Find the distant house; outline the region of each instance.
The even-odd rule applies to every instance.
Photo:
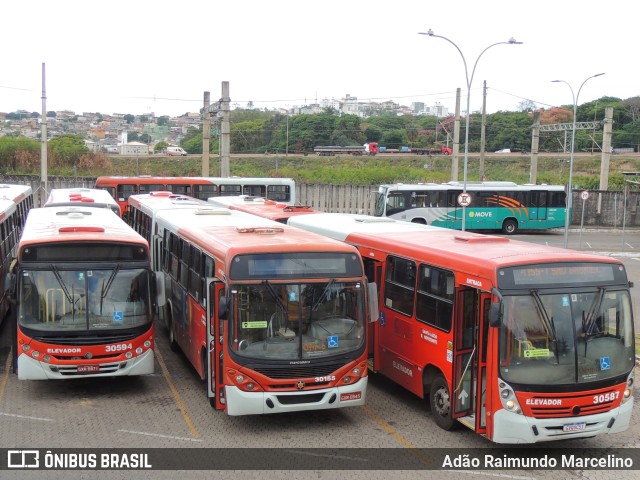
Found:
[[[148,155],[149,151],[149,148],[147,144],[139,142],[127,142],[129,143],[119,144],[119,153],[122,155]]]

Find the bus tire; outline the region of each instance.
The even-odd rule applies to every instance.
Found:
[[[172,319],[171,309],[167,309],[167,323],[169,334],[169,346],[171,351],[175,352],[179,351],[179,346],[176,340],[175,331]]]
[[[505,219],[503,223],[502,230],[503,233],[509,235],[514,234],[517,232],[518,228],[518,224],[516,220],[514,219],[508,218],[510,219]]]
[[[430,400],[431,412],[435,422],[439,427],[445,430],[452,430],[457,422],[452,418],[451,403],[451,397],[448,385],[445,378],[441,375],[437,375],[432,382],[430,389]]]
[[[423,225],[427,225],[427,223],[425,219],[419,218],[415,218],[413,219],[412,219],[411,223],[419,224]]]

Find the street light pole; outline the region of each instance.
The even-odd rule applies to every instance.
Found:
[[[575,146],[576,123],[577,111],[577,104],[580,92],[584,85],[589,79],[604,75],[604,73],[599,73],[586,78],[579,87],[577,94],[574,94],[574,90],[568,82],[564,80],[552,80],[553,83],[563,83],[567,85],[572,93],[573,105],[573,117],[571,141],[569,174],[567,194],[565,217],[564,237],[563,244],[564,248],[568,248],[568,232],[573,201],[572,200],[572,182]]]
[[[465,72],[467,90],[466,111],[465,134],[465,142],[463,176],[463,193],[466,194],[467,186],[468,153],[469,149],[469,134],[470,112],[470,92],[473,79],[478,62],[484,53],[489,49],[497,45],[506,44],[506,45],[515,44],[521,44],[524,42],[517,42],[513,37],[506,42],[498,42],[490,45],[483,50],[478,56],[475,62],[470,77],[469,74],[466,60],[461,50],[453,41],[446,37],[435,34],[430,28],[427,32],[419,32],[419,34],[443,39],[453,45],[458,51],[463,61]],[[466,206],[462,206],[462,222],[461,228],[464,232],[466,228]]]

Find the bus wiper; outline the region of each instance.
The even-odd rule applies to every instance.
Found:
[[[315,300],[312,306],[311,311],[316,311],[322,302],[322,301],[325,296],[325,295],[330,288],[335,282],[335,279],[332,278],[326,285],[319,297]]]
[[[554,351],[557,362],[559,365],[559,358],[558,345],[555,328],[554,322],[549,317],[544,306],[540,297],[537,290],[532,289],[531,294],[534,299],[540,315],[543,321],[545,329],[550,336],[552,341],[554,345]]]
[[[603,287],[599,287],[599,292],[597,296],[594,300],[590,309],[586,316],[585,316],[583,312],[583,331],[586,337],[591,336],[601,332],[595,331],[594,333],[594,329],[602,301],[604,296],[605,290]]]
[[[585,316],[583,311],[582,326],[585,339],[584,352],[586,358],[589,337],[602,333],[594,330],[604,295],[605,291],[605,288],[599,286],[599,292],[592,305],[587,315]]]
[[[51,265],[51,269],[55,277],[59,283],[60,287],[69,303],[73,305],[73,301],[72,296],[68,290],[60,274],[59,273],[58,269],[55,265]]]
[[[118,272],[119,272],[120,266],[116,265],[110,276],[107,281],[105,286],[104,278],[101,286],[100,301],[100,315],[104,314],[103,313],[103,303],[104,299],[114,280]]]
[[[279,295],[278,296],[276,292],[272,285],[268,280],[263,280],[263,285],[265,285],[269,291],[271,295],[277,304],[280,309],[287,314],[287,310],[282,300]]]

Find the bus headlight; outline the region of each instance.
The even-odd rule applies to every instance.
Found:
[[[46,354],[43,357],[43,361],[48,363],[50,360],[50,355]]]
[[[357,367],[353,369],[353,374],[354,376],[359,377],[361,372],[359,368],[358,369]]]
[[[345,376],[343,379],[344,383],[348,383],[347,384],[351,382],[351,377],[349,376]]]
[[[125,354],[125,356],[127,359],[131,359],[133,357],[133,353],[131,351],[127,351]]]
[[[245,379],[243,375],[237,375],[235,379],[237,383],[243,383]]]
[[[141,347],[137,347],[135,352],[136,352],[137,355],[141,355],[143,352],[143,348]]]
[[[513,390],[510,386],[503,381],[500,380],[498,384],[500,394],[500,398],[503,408],[513,413],[522,414],[522,410],[517,399]]]
[[[626,402],[633,397],[634,374],[633,370],[629,376],[628,375],[627,381],[627,385],[623,393],[622,403]]]
[[[143,345],[144,345],[145,348],[150,348],[151,346],[151,342],[150,340],[146,340]]]
[[[32,353],[32,357],[34,358],[38,358],[40,356],[40,352],[36,351],[33,351]]]

